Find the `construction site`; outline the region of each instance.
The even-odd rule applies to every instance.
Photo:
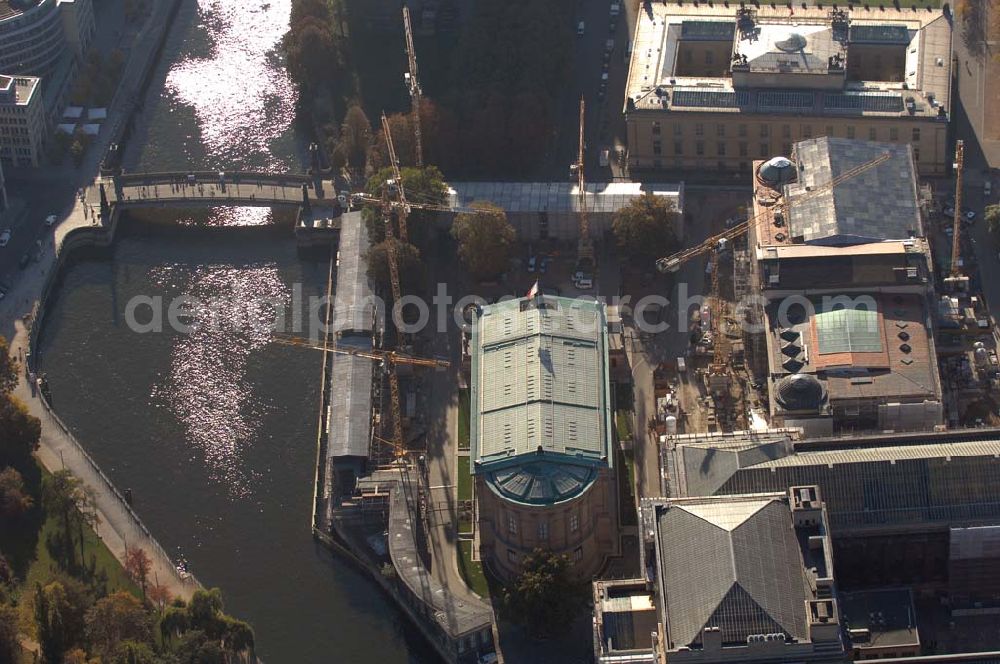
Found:
[[[961,202],[962,143],[957,145],[955,192],[934,196],[930,186],[918,182],[908,146],[821,138],[795,144],[792,155],[754,162],[754,194],[745,207],[748,214],[715,221],[707,240],[658,261],[658,270],[673,274],[690,262],[705,264],[705,304],[690,311],[688,346],[683,355],[663,361],[656,370],[656,432],[660,435],[798,426],[811,435],[830,435],[861,431],[906,431],[996,423],[997,356],[991,318],[987,312],[967,230],[973,216]]]

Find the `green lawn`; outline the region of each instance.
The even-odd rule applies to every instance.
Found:
[[[622,525],[636,525],[637,521],[635,496],[633,492],[635,484],[635,475],[634,460],[631,453],[627,453],[619,449],[617,453],[620,512]]]
[[[459,550],[460,554],[458,559],[459,569],[466,583],[474,592],[483,597],[489,597],[489,587],[481,563],[472,560],[472,550],[473,542],[469,541],[459,541]]]
[[[467,388],[459,390],[459,408],[458,437],[459,449],[466,450],[470,448],[470,393]]]
[[[472,483],[470,471],[470,457],[466,456],[459,456],[457,465],[458,473],[457,481],[458,501],[472,500]]]
[[[632,437],[631,425],[632,415],[631,411],[623,409],[616,411],[615,418],[618,440],[623,442],[626,441],[631,441]]]
[[[126,575],[123,567],[91,528],[85,528],[83,533],[85,557],[87,572],[93,578],[107,578],[106,593],[124,590],[141,597],[139,588]],[[31,592],[36,582],[44,585],[54,576],[61,572],[66,572],[61,563],[53,558],[47,543],[51,536],[61,531],[61,524],[58,515],[44,514],[44,520],[38,533],[33,559],[30,563],[21,588],[23,593]],[[11,539],[34,538],[35,534],[31,532],[11,533]],[[79,556],[79,533],[73,533]],[[44,477],[49,475],[43,470]]]

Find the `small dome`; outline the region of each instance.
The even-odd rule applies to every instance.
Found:
[[[792,32],[788,35],[786,39],[775,42],[775,47],[781,51],[790,53],[800,51],[804,49],[807,43],[806,39],[802,34]]]
[[[792,374],[781,379],[776,386],[778,402],[787,410],[817,410],[825,399],[825,392],[823,386],[817,378],[808,374]]]
[[[779,155],[769,160],[762,165],[759,170],[759,176],[764,182],[773,187],[785,184],[794,180],[796,176],[796,170],[792,162],[788,159]]]

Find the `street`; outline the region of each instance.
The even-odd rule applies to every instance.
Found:
[[[615,20],[615,31],[609,31],[612,19],[610,12],[611,0],[578,2],[578,12],[564,19],[571,22],[575,32],[580,21],[584,22],[584,35],[577,35],[572,60],[571,78],[564,87],[559,103],[556,144],[543,165],[545,177],[558,180],[568,177],[570,164],[576,162],[578,151],[579,101],[582,94],[586,102],[585,124],[585,170],[588,181],[607,181],[613,178],[612,166],[600,167],[599,159],[602,149],[611,149],[613,162],[614,145],[624,145],[624,118],[621,112],[625,81],[628,68],[625,53],[634,25],[636,10],[631,2],[620,0],[621,10]],[[609,58],[607,85],[603,99],[600,94],[605,49],[609,38],[615,41]]]

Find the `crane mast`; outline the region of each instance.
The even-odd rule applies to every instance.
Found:
[[[409,8],[405,4],[402,8],[409,70],[407,80],[411,101],[411,110],[415,141],[416,163],[418,167],[423,167],[423,155],[420,110],[422,92],[420,88],[417,71],[417,64],[412,32]]]
[[[961,139],[956,141],[954,170],[956,175],[955,195],[953,219],[953,232],[950,273],[950,277],[960,277],[960,243],[962,212],[962,184],[964,161],[964,143]]]
[[[576,172],[579,201],[579,218],[578,270],[586,272],[592,271],[595,265],[593,243],[590,235],[588,214],[586,204],[586,185],[584,164],[585,142],[585,102],[582,95],[580,99],[579,111],[578,158],[573,167]]]
[[[389,154],[389,158],[393,172],[393,176],[399,201],[396,206],[399,210],[397,217],[399,229],[399,239],[406,244],[408,240],[407,218],[410,208],[405,196],[401,173],[393,142],[389,123],[384,112],[382,112],[381,121]]]

